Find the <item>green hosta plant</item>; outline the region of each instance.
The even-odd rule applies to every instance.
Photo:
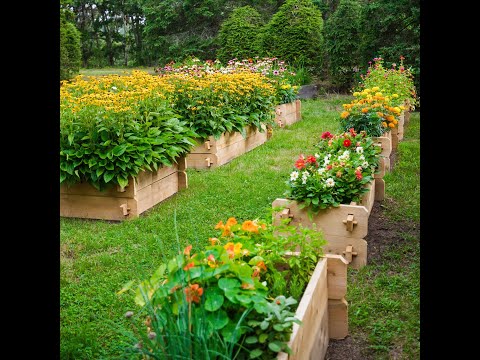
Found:
[[[106,109],[102,106],[87,106],[75,113],[65,111],[62,115],[60,123],[60,183],[73,184],[80,182],[86,182],[91,184],[100,191],[108,186],[117,184],[124,188],[128,183],[130,177],[134,177],[144,170],[155,171],[162,166],[170,166],[181,156],[185,155],[195,144],[194,138],[198,135],[168,107],[165,102],[151,101],[146,100],[138,105],[137,113],[127,111],[115,112]]]
[[[360,202],[361,197],[367,190],[366,185],[373,180],[373,176],[378,166],[380,147],[376,146],[371,137],[366,136],[364,131],[357,133],[353,129],[337,136],[325,131],[322,135],[320,141],[317,145],[318,153],[306,157],[302,154],[295,163],[295,167],[286,183],[288,188],[285,194],[287,198],[300,202],[300,208],[308,207],[310,214],[317,213],[322,209],[337,207],[341,204],[348,204],[353,201]]]
[[[179,351],[199,359],[273,359],[279,351],[291,352],[287,345],[294,323],[301,323],[294,315],[296,299],[272,292],[271,275],[276,272],[276,268],[289,261],[280,255],[295,249],[298,245],[305,244],[304,252],[313,249],[306,256],[297,258],[298,264],[292,264],[290,271],[295,272],[302,267],[310,276],[321,252],[320,244],[324,244],[321,234],[311,229],[298,233],[286,224],[274,226],[258,220],[254,221],[248,220],[240,224],[232,217],[224,225],[222,221],[215,226],[220,234],[209,239],[210,244],[193,254],[191,244],[176,256],[160,266],[150,279],[143,280],[134,288],[134,281],[129,282],[119,293],[131,290],[135,291],[135,302],[142,307],[142,312],[147,316],[144,329],[139,331],[140,337],[130,334],[130,345],[126,350],[140,353],[161,359],[170,359]],[[309,249],[307,239],[314,241]],[[295,232],[292,239],[286,235]]]

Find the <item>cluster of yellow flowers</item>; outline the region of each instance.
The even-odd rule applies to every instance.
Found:
[[[392,98],[397,98],[399,94],[393,94],[391,97],[383,95],[379,87],[374,87],[370,88],[367,88],[360,92],[354,92],[353,96],[357,98],[348,104],[343,104],[344,111],[340,115],[343,120],[350,116],[356,116],[364,114],[365,116],[374,113],[379,117],[385,119],[382,122],[382,126],[386,128],[387,127],[393,128],[397,125],[399,116],[404,109],[404,106],[390,106]]]
[[[246,96],[259,92],[265,96],[273,96],[275,89],[267,80],[265,76],[258,73],[244,72],[225,74],[220,73],[206,74],[200,77],[179,73],[174,73],[162,76],[152,75],[135,69],[130,75],[108,75],[100,77],[83,77],[79,75],[70,82],[62,82],[60,89],[60,110],[75,113],[87,107],[99,107],[115,113],[129,111],[134,111],[139,102],[151,98],[159,98],[169,100],[172,106],[177,94],[186,93],[188,98],[198,98],[198,92],[215,96],[221,99],[228,94],[229,100],[240,100]],[[205,100],[198,100],[198,104],[202,105]]]

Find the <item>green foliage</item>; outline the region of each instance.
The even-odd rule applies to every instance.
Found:
[[[376,0],[378,1],[364,3],[362,10],[362,44],[361,48],[362,62],[366,63],[375,57],[382,57],[386,62],[391,63],[397,62],[400,56],[405,57],[409,63],[405,63],[405,67],[411,67],[413,75],[415,76],[415,85],[418,93],[420,93],[420,0]]]
[[[67,20],[68,15],[65,11],[61,9],[60,28],[60,80],[67,80],[78,74],[80,68],[81,60],[80,33],[72,22]]]
[[[217,52],[217,58],[221,61],[226,62],[231,59],[235,58],[240,60],[252,58],[259,53],[256,43],[258,32],[258,28],[262,26],[262,21],[260,13],[254,8],[250,6],[245,6],[233,10],[228,18],[221,25],[218,36],[220,48]]]
[[[328,19],[325,23],[324,31],[325,41],[325,50],[328,66],[328,71],[332,84],[342,91],[350,90],[354,77],[354,68],[357,68],[361,62],[360,55],[360,35],[361,7],[358,0],[340,0],[339,4],[334,13]]]
[[[278,57],[295,67],[305,67],[311,74],[318,73],[321,65],[321,55],[323,47],[323,21],[320,10],[313,4],[311,0],[287,0],[279,9],[265,26],[259,37],[259,46],[264,55]]]
[[[98,189],[103,191],[108,185],[117,184],[124,188],[128,183],[130,177],[135,177],[143,170],[155,171],[161,166],[170,166],[193,147],[196,134],[163,103],[158,103],[155,108],[146,106],[140,109],[143,116],[135,117],[126,112],[116,114],[114,120],[108,118],[106,109],[85,108],[81,117],[71,116],[65,116],[61,118],[60,127],[60,181],[69,184],[80,182],[88,182]]]
[[[246,221],[240,224],[233,218],[229,218],[225,225],[220,221],[215,228],[220,230],[218,238],[210,238],[211,244],[191,255],[192,245],[187,246],[182,252],[161,265],[148,280],[143,280],[135,289],[135,302],[149,312],[147,338],[143,335],[142,347],[133,347],[136,351],[145,353],[144,347],[161,358],[168,358],[180,348],[192,354],[202,354],[203,346],[229,355],[228,359],[241,358],[273,359],[279,351],[291,352],[287,345],[293,323],[301,323],[295,316],[293,305],[298,304],[295,298],[270,293],[269,288],[272,277],[266,276],[277,272],[276,268],[287,262],[292,264],[288,272],[308,281],[321,254],[321,245],[325,244],[321,233],[306,228],[298,235],[296,227],[267,225],[264,221]],[[302,254],[285,259],[286,251],[293,250],[301,246]],[[132,289],[134,282],[130,281],[118,293],[123,293]],[[177,339],[169,342],[164,339]],[[266,281],[260,281],[264,276]],[[139,343],[137,338],[134,343]]]
[[[390,68],[384,67],[384,59],[380,57],[373,59],[373,64],[370,64],[365,74],[361,74],[361,79],[357,86],[357,90],[361,91],[365,88],[379,87],[384,95],[391,97],[392,104],[396,106],[408,104],[410,109],[413,110],[419,105],[419,100],[417,96],[414,80],[413,69],[404,67],[404,57],[401,55],[399,63],[392,63]]]

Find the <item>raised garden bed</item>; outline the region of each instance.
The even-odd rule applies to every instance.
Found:
[[[246,137],[244,138],[240,132],[225,132],[217,141],[212,135],[205,141],[197,140],[197,145],[186,155],[187,167],[195,169],[204,169],[217,167],[225,164],[237,157],[253,149],[267,141],[268,136],[266,126],[262,125],[262,132],[258,129],[252,126],[246,127]]]
[[[300,120],[301,120],[301,101],[298,99],[293,102],[283,104],[276,106],[275,111],[276,116],[275,117],[275,121],[279,127],[282,127],[290,125]]]
[[[80,183],[70,186],[62,184],[60,188],[60,216],[67,217],[112,220],[122,220],[136,218],[142,213],[188,186],[187,176],[185,172],[186,165],[185,158],[180,158],[179,163],[169,167],[162,167],[153,172],[147,171],[141,171],[137,177],[129,179],[128,185],[124,188],[117,186],[101,192],[88,183]]]
[[[302,321],[302,325],[294,324],[288,345],[292,351],[292,355],[282,352],[278,354],[277,359],[284,360],[324,359],[330,339],[344,339],[348,334],[348,304],[345,299],[347,288],[347,261],[340,255],[327,255],[318,262],[296,310],[295,317]]]
[[[367,264],[367,242],[363,239],[368,233],[368,221],[375,198],[375,191],[376,181],[373,181],[368,184],[368,191],[363,196],[359,205],[353,202],[349,204],[340,204],[339,207],[333,207],[319,211],[317,215],[313,215],[313,220],[310,219],[306,208],[300,210],[298,201],[278,198],[272,202],[272,208],[280,208],[281,210],[273,212],[273,223],[278,224],[285,218],[291,218],[290,225],[295,226],[301,224],[307,227],[311,227],[314,223],[317,229],[321,230],[327,243],[323,248],[324,253],[331,254],[343,255],[353,268],[360,268]]]

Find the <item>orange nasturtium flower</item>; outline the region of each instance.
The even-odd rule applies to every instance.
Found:
[[[213,254],[210,254],[207,259],[207,264],[212,268],[218,267],[218,265],[215,258]]]
[[[229,258],[233,258],[238,254],[241,252],[241,247],[242,249],[243,244],[239,243],[234,244],[233,242],[228,242],[224,247],[227,251],[228,256],[229,254]]]
[[[203,292],[203,288],[199,288],[199,284],[193,284],[188,287],[184,289],[186,295],[186,299],[189,303],[193,301],[193,302],[200,303],[200,297],[202,296]]]
[[[234,225],[237,224],[237,220],[233,217],[230,217],[227,221],[225,226],[228,226],[229,227]]]
[[[194,262],[191,262],[187,264],[183,269],[186,271],[191,268],[194,267]]]
[[[216,238],[209,238],[209,240],[212,246],[217,245],[215,244],[219,243],[219,240]]]
[[[223,221],[220,221],[215,227],[215,229],[223,229],[222,236],[228,236],[232,234],[230,227],[236,224],[237,224],[237,222],[235,218],[232,217],[228,219],[225,225],[224,226]]]
[[[190,255],[190,252],[192,248],[192,245],[188,245],[184,250],[184,254],[188,256]]]
[[[395,126],[395,124],[391,123],[390,123],[387,125],[391,128],[394,128]]]
[[[253,221],[249,220],[246,220],[242,225],[242,230],[243,230],[251,232],[258,233],[258,225],[256,225]]]

